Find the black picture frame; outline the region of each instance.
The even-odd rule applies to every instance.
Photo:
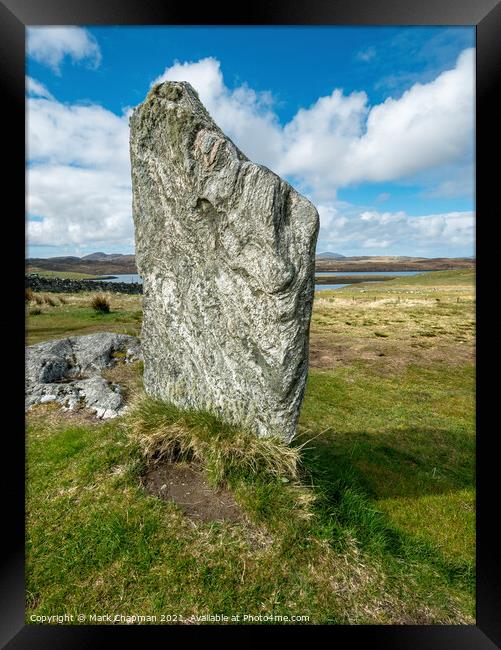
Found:
[[[23,299],[25,228],[25,151],[23,145],[25,134],[25,25],[149,25],[153,24],[256,25],[269,24],[282,25],[476,25],[477,42],[476,162],[476,192],[477,226],[478,376],[483,377],[483,355],[490,338],[491,316],[482,317],[484,280],[487,276],[488,256],[482,251],[484,235],[496,214],[499,165],[489,162],[489,151],[499,152],[499,131],[495,121],[499,111],[494,98],[501,77],[501,6],[497,0],[358,0],[257,0],[234,8],[206,3],[198,7],[184,3],[167,4],[164,0],[87,0],[4,0],[0,5],[0,77],[5,115],[3,123],[4,159],[8,161],[4,174],[4,198],[12,199],[8,210],[9,230],[4,237],[9,260],[9,291],[13,295],[0,321],[8,355],[9,391],[4,395],[6,411],[13,414],[13,423],[7,426],[5,412],[2,417],[5,488],[4,540],[6,547],[2,556],[0,643],[10,650],[34,648],[99,648],[114,642],[143,643],[154,635],[173,642],[189,636],[192,642],[220,644],[226,637],[249,644],[265,634],[267,639],[283,640],[283,632],[292,633],[297,641],[310,639],[320,631],[327,640],[344,649],[349,644],[388,649],[394,648],[435,650],[490,649],[501,646],[501,585],[495,496],[499,473],[494,446],[498,435],[495,425],[489,422],[487,412],[496,402],[486,383],[477,385],[477,625],[466,626],[334,626],[321,630],[316,626],[298,626],[293,628],[212,626],[176,628],[165,626],[57,626],[25,625],[24,620],[24,423],[24,369],[20,359],[24,345],[24,305]]]

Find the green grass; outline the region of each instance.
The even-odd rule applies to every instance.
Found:
[[[127,419],[98,426],[47,424],[49,417],[34,416],[29,428],[27,513],[28,517],[27,567],[29,603],[28,614],[49,615],[57,611],[72,613],[120,610],[148,615],[175,612],[187,617],[208,612],[230,615],[248,613],[299,614],[309,616],[312,623],[339,623],[472,622],[473,574],[469,563],[451,557],[431,538],[420,539],[396,525],[378,507],[365,483],[349,445],[340,443],[332,450],[328,437],[321,436],[307,444],[299,485],[287,463],[258,464],[260,471],[253,471],[253,463],[235,463],[235,449],[242,449],[242,433],[204,414],[184,414],[149,400],[134,419],[133,433]],[[220,471],[209,473],[213,481],[227,481],[251,524],[209,524],[194,526],[185,521],[178,508],[148,495],[137,480],[155,446],[163,444],[155,435],[162,427],[179,427],[190,437],[204,442],[199,458],[210,466],[217,454]],[[266,449],[264,458],[281,458],[279,444],[277,451]],[[305,401],[311,407],[312,386]],[[148,436],[153,447],[144,446]]]
[[[138,401],[132,413],[102,424],[65,416],[51,406],[36,407],[28,418],[27,457],[27,615],[118,612],[159,617],[163,615],[245,614],[306,615],[309,623],[354,624],[420,623],[473,623],[475,606],[474,369],[472,361],[472,278],[467,271],[428,273],[439,280],[432,286],[426,276],[403,278],[392,288],[393,281],[316,294],[311,344],[322,354],[335,351],[327,361],[314,350],[300,422],[300,434],[291,449],[275,441],[260,441],[208,414],[183,412],[150,399]],[[246,522],[195,524],[185,518],[178,507],[147,494],[138,477],[162,454],[201,462],[213,484],[227,484],[246,516]],[[84,332],[93,327],[89,297],[70,297],[67,306],[43,307],[50,313],[29,319],[30,334],[41,340],[71,323]],[[105,329],[138,324],[138,297],[128,297],[111,307],[124,321],[98,321]],[[419,340],[427,344],[410,355],[415,319],[424,321],[419,330],[439,334]],[[348,340],[367,355],[341,354]],[[126,368],[137,391],[141,367]],[[439,354],[444,345],[456,352],[445,362]],[[450,328],[466,335],[452,341]],[[45,316],[47,332],[35,328]]]
[[[96,312],[92,305],[96,293],[80,293],[78,294],[64,294],[67,304],[58,304],[53,307],[45,304],[42,308],[42,313],[33,317],[28,317],[26,337],[28,345],[51,339],[69,336],[83,335],[101,331],[110,331],[134,335],[138,335],[140,330],[142,314],[140,309],[141,297],[121,294],[105,294],[111,305],[110,313]],[[57,293],[42,294],[53,298],[55,302],[59,302]]]
[[[94,279],[101,276],[78,272],[64,271],[55,271],[43,269],[35,267],[27,267],[26,274],[36,274],[43,277],[50,278],[75,279],[73,280],[90,279]]]
[[[376,375],[361,364],[335,372],[311,373],[308,388],[315,396],[314,400],[305,400],[302,413],[302,424],[313,431],[329,428],[321,437],[323,453],[328,454],[332,475],[347,470],[374,503],[385,512],[389,520],[403,531],[414,534],[441,548],[441,552],[451,561],[458,557],[473,568],[475,543],[474,514],[471,505],[474,493],[474,371],[473,366],[426,369],[410,366],[402,376],[387,378]],[[456,508],[459,492],[465,507]],[[461,539],[461,551],[458,556],[458,539]],[[422,516],[416,518],[416,507]]]
[[[428,286],[435,287],[455,287],[469,285],[473,286],[475,282],[475,269],[465,269],[463,270],[439,271],[424,273],[420,275],[410,276],[400,276],[390,281],[390,285],[396,286],[399,285],[424,287]]]

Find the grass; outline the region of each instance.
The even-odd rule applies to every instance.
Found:
[[[47,294],[60,303],[33,319],[28,317],[26,337],[28,345],[55,338],[88,334],[100,331],[107,331],[135,335],[139,334],[141,323],[141,296],[114,293],[104,294],[110,304],[111,309],[110,313],[101,313],[94,310],[91,305],[93,299],[96,294],[84,292],[65,295],[54,293]],[[44,303],[42,294],[34,293],[34,300]]]
[[[94,311],[100,314],[109,314],[111,310],[110,301],[104,296],[98,294],[91,300],[91,305]]]
[[[76,280],[89,279],[94,279],[101,276],[78,272],[64,271],[56,271],[43,269],[36,267],[30,266],[26,268],[26,274],[36,274],[42,277],[51,278],[72,279]]]
[[[298,451],[276,439],[271,438],[261,439],[247,432],[221,422],[210,414],[193,411],[181,411],[173,406],[144,396],[137,400],[127,417],[127,425],[132,434],[138,441],[146,458],[158,460],[159,458],[196,460],[203,463],[215,484],[220,483],[232,474],[267,475],[278,478],[297,479]]]
[[[305,400],[302,415],[302,424],[314,431],[323,427],[327,429],[321,439],[324,454],[328,455],[331,479],[336,479],[336,473],[349,469],[350,475],[378,508],[385,512],[389,521],[408,534],[417,534],[431,544],[438,546],[449,560],[456,558],[473,568],[475,543],[474,530],[474,512],[471,506],[474,495],[474,371],[472,366],[457,368],[452,373],[450,367],[429,369],[413,366],[397,377],[382,377],[361,364],[333,372],[311,373],[308,389],[316,396],[314,400]],[[458,555],[458,538],[462,538],[462,552]],[[464,506],[455,510],[459,496]],[[415,515],[418,507],[421,513],[421,519]]]
[[[45,295],[44,298],[44,302],[48,305],[54,307],[58,305],[60,303],[59,302],[56,297],[54,297],[50,295]]]
[[[332,369],[340,364],[350,364],[360,360],[384,373],[400,372],[410,363],[427,366],[443,362],[449,365],[473,363],[475,336],[474,272],[461,270],[428,273],[418,276],[406,276],[382,283],[354,285],[338,290],[323,290],[316,293],[310,336],[311,361],[319,368]]]
[[[188,618],[210,614],[304,615],[310,623],[473,623],[475,598],[474,453],[473,277],[469,271],[442,272],[315,294],[310,371],[297,439],[291,448],[273,440],[259,440],[204,413],[184,412],[140,395],[141,365],[118,364],[107,373],[127,386],[133,405],[127,416],[103,423],[84,419],[80,414],[64,414],[47,404],[34,409],[28,418],[27,471],[27,618],[31,614],[124,612],[158,617],[171,614]],[[193,462],[203,466],[211,482],[228,486],[245,515],[245,521],[195,524],[184,517],[178,506],[152,497],[139,481],[148,466],[164,457]],[[139,296],[114,297],[113,314],[93,315],[89,296],[66,296],[68,302],[28,320],[28,337],[40,339],[101,328],[110,330],[138,326]],[[417,337],[418,331],[435,332],[436,337]],[[412,346],[422,339],[429,347]],[[45,332],[37,325],[45,318]]]

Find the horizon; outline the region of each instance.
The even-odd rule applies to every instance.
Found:
[[[413,257],[425,259],[431,259],[442,258],[446,259],[475,258],[476,256],[474,253],[468,256],[464,255],[454,256],[435,256],[431,257],[427,256],[393,255],[366,255],[366,256],[355,254],[343,254],[341,258],[366,257]],[[26,258],[27,260],[34,259],[50,259],[57,258],[74,257],[79,259],[83,259],[92,255],[101,254],[110,255],[135,256],[135,252],[129,253],[122,253],[118,252],[112,253],[106,253],[103,251],[93,251],[82,256],[74,255],[57,255],[45,257],[37,256],[30,256]],[[329,254],[342,255],[334,251],[329,251],[323,250],[315,253],[316,256]]]
[[[28,204],[27,217],[27,258],[82,257],[93,252],[135,254],[132,217],[128,117],[133,106],[142,102],[153,83],[165,80],[187,80],[194,86],[214,120],[250,159],[275,171],[315,204],[321,217],[316,253],[333,252],[346,256],[474,257],[474,59],[475,33],[472,27],[161,27],[31,27],[27,39]]]

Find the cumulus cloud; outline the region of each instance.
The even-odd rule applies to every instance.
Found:
[[[320,98],[309,107],[300,109],[289,123],[282,127],[273,111],[273,105],[268,94],[259,94],[244,86],[231,90],[225,85],[219,62],[211,57],[192,63],[178,63],[166,69],[153,83],[168,80],[186,80],[194,86],[216,122],[227,132],[250,158],[268,166],[279,174],[292,176],[316,197],[321,199],[332,195],[336,188],[363,182],[380,182],[404,178],[461,159],[473,147],[474,65],[474,50],[466,48],[459,57],[454,68],[443,72],[428,84],[416,83],[398,99],[389,98],[383,103],[370,107],[366,92],[354,92],[346,96],[341,89],[334,89],[330,95]]]
[[[361,211],[354,206],[329,204],[318,205],[321,221],[319,243],[321,248],[329,248],[338,252],[385,255],[383,254],[433,255],[435,250],[441,256],[444,250],[450,249],[450,255],[462,254],[469,255],[473,254],[475,216],[473,212],[454,212],[416,216],[409,216],[404,211],[392,212],[382,212],[374,210],[365,210]]]
[[[211,56],[195,62],[176,63],[165,69],[164,73],[155,79],[151,85],[165,81],[188,81],[197,91],[201,100],[211,115],[224,132],[228,134],[249,158],[276,169],[282,154],[283,134],[277,117],[273,110],[273,99],[269,92],[257,92],[245,85],[230,90],[225,84],[219,61]]]
[[[35,60],[51,68],[56,74],[60,74],[60,65],[65,56],[69,56],[73,62],[86,61],[91,67],[97,67],[101,60],[101,54],[99,46],[95,38],[85,28],[70,26],[54,26],[49,27],[29,27],[27,34],[27,51],[29,56]]]
[[[452,69],[443,72],[428,84],[415,84],[398,99],[390,99],[371,107],[364,91],[345,95],[340,88],[298,111],[286,125],[280,124],[270,93],[257,92],[245,85],[230,89],[225,83],[219,61],[209,57],[195,62],[178,62],[167,68],[153,83],[168,80],[185,80],[191,83],[215,120],[249,158],[290,179],[319,206],[321,229],[319,240],[321,247],[336,250],[397,251],[432,250],[434,246],[468,247],[473,242],[473,215],[469,213],[430,214],[413,218],[402,212],[383,212],[349,206],[336,200],[336,189],[353,184],[414,178],[438,170],[447,170],[433,190],[444,195],[455,191],[451,184],[456,167],[471,171],[473,137],[474,59],[472,50],[464,50]],[[29,223],[30,245],[96,245],[100,242],[115,242],[132,247],[133,235],[127,113],[119,116],[99,105],[67,105],[56,100],[41,83],[28,79],[28,151],[30,163],[28,174],[29,214],[40,219]],[[375,202],[380,204],[389,197],[383,192]]]
[[[45,163],[74,165],[96,169],[105,169],[126,175],[129,171],[128,124],[126,116],[120,117],[98,105],[67,105],[54,100],[49,100],[42,98],[29,98],[28,105],[29,158],[32,163]]]
[[[29,95],[37,97],[42,97],[48,99],[53,99],[53,97],[44,84],[28,76],[26,79],[26,90]]]
[[[43,215],[42,221],[28,221],[28,240],[31,246],[62,246],[70,244],[76,247],[93,245],[98,246],[118,244],[130,247],[132,243],[132,234],[130,187],[113,171],[101,171],[62,165],[42,165],[30,169],[28,180],[28,212],[34,216]]]
[[[131,214],[131,188],[128,143],[128,119],[126,115],[118,116],[100,106],[65,105],[55,100],[37,97],[28,99],[28,155],[30,163],[27,171],[28,215],[39,219],[28,221],[28,241],[31,246],[94,245],[117,243],[130,247],[133,241],[133,228]]]
[[[383,103],[368,109],[366,93],[353,93],[346,97],[337,89],[328,97],[321,98],[309,109],[301,110],[285,128],[284,133],[287,143],[287,153],[281,164],[281,172],[295,175],[314,192],[324,192],[331,186],[338,187],[366,181],[379,182],[404,178],[428,169],[462,159],[473,146],[474,66],[473,50],[468,49],[461,54],[454,69],[443,72],[433,81],[427,84],[415,84],[397,100],[389,98]]]

